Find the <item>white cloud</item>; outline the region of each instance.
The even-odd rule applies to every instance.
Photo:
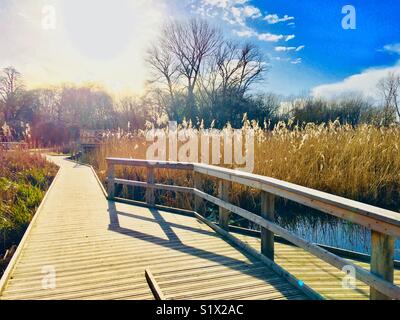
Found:
[[[292,16],[284,15],[283,17],[279,17],[277,14],[270,14],[266,16],[265,16],[263,20],[267,21],[269,25],[270,24],[274,24],[287,21],[293,20],[296,19]]]
[[[376,99],[379,98],[377,87],[378,82],[383,78],[388,75],[389,72],[392,72],[400,74],[400,60],[396,65],[391,67],[377,68],[371,68],[364,71],[358,74],[353,75],[346,78],[342,81],[335,83],[322,85],[315,87],[312,91],[313,96],[319,96],[329,98],[334,98],[341,95],[350,93],[354,93],[363,94],[364,96]]]
[[[285,35],[281,34],[275,34],[268,32],[263,32],[255,30],[248,25],[248,19],[258,19],[263,17],[261,10],[256,6],[250,4],[250,0],[206,0],[194,1],[192,7],[195,13],[197,13],[207,17],[217,17],[237,28],[232,31],[236,36],[241,37],[248,38],[252,37],[256,38],[260,41],[271,42],[277,42],[281,40],[289,41],[295,38],[294,34]],[[269,24],[273,24],[281,22],[294,20],[294,17],[286,15],[280,17],[275,14],[271,14],[264,17],[263,20],[266,20]]]
[[[272,42],[276,42],[284,38],[284,36],[282,35],[273,34],[269,33],[259,33],[261,34],[257,34],[257,38],[261,41]]]
[[[277,56],[272,59],[280,62],[285,62],[290,63],[295,65],[298,64],[302,63],[302,58],[299,58],[293,59],[289,57],[283,57]]]
[[[229,1],[227,0],[204,0],[203,3],[207,5],[220,7],[222,8],[226,8]]]
[[[243,12],[246,17],[249,17],[254,19],[258,18],[262,16],[260,9],[259,9],[256,7],[250,5],[243,7]]]
[[[291,35],[289,35],[285,37],[285,40],[286,42],[295,38],[295,35],[293,34]]]
[[[274,51],[281,52],[285,52],[292,51],[296,50],[296,47],[288,47],[282,46],[278,46],[274,48],[276,50]]]
[[[385,45],[384,47],[384,50],[390,53],[400,54],[400,43],[396,43],[394,44]]]
[[[202,0],[197,2],[193,1],[192,7],[195,13],[208,17],[215,17],[219,16],[226,22],[233,25],[238,25],[246,27],[246,19],[255,19],[263,17],[261,11],[258,7],[248,4],[250,0]]]
[[[252,37],[256,35],[256,32],[254,30],[250,29],[244,29],[242,30],[233,30],[233,33],[238,36],[241,37],[247,38]]]
[[[248,38],[252,37],[256,37],[258,40],[268,42],[277,42],[280,40],[285,39],[292,36],[287,36],[279,34],[265,33],[259,33],[253,29],[251,28],[243,28],[245,29],[237,30],[233,30],[234,34],[240,37]]]
[[[303,44],[302,46],[294,47],[280,46],[274,47],[275,51],[280,52],[296,51],[297,52],[302,50],[305,46]]]

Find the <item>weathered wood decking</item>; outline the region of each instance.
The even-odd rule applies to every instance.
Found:
[[[193,217],[107,201],[91,169],[57,157],[51,158],[62,168],[34,222],[16,260],[10,269],[0,299],[155,299],[145,278],[145,269],[149,269],[166,299],[308,299],[305,295],[267,267],[261,262],[228,243],[206,225]],[[370,289],[359,281],[356,290],[341,288],[344,273],[299,248],[277,243],[275,249],[275,262],[325,297],[331,299],[368,299]],[[42,282],[49,270],[55,270],[55,288],[44,289]],[[260,240],[237,234],[242,240],[259,249]],[[400,274],[396,270],[395,282],[400,284]]]
[[[154,299],[145,277],[145,269],[149,268],[167,299],[301,299],[307,298],[302,293],[262,264],[230,245],[204,224],[191,217],[107,201],[90,168],[78,165],[60,158],[53,158],[62,168],[35,221],[1,295],[1,299]],[[43,289],[42,280],[46,277],[48,270],[55,270],[56,284],[55,289]]]

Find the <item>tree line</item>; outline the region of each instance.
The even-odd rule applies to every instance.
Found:
[[[158,39],[150,47],[145,58],[151,74],[145,94],[117,98],[98,85],[62,85],[30,90],[26,89],[21,73],[14,67],[3,68],[0,78],[0,140],[22,140],[28,137],[40,145],[62,144],[78,138],[80,129],[117,129],[132,130],[144,128],[146,124],[163,125],[169,120],[179,121],[190,120],[195,127],[201,123],[207,126],[222,127],[228,123],[235,127],[240,127],[244,115],[270,127],[279,121],[291,119],[300,123],[318,123],[338,120],[355,126],[360,123],[372,123],[378,125],[390,125],[400,118],[398,100],[400,89],[400,76],[392,73],[380,81],[377,88],[383,99],[378,107],[362,97],[353,95],[334,100],[308,97],[290,99],[270,93],[258,93],[269,70],[268,61],[257,45],[247,42],[235,42],[225,37],[221,30],[200,19],[193,19],[185,21],[171,21],[165,24]]]

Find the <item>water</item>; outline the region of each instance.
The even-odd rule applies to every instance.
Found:
[[[344,249],[367,254],[371,254],[371,232],[366,228],[326,214],[321,213],[308,209],[297,209],[281,207],[277,211],[276,219],[278,224],[288,230],[300,237],[310,242],[321,244]],[[236,216],[234,224],[252,229],[259,230],[259,226],[251,224]],[[395,242],[395,259],[400,261],[400,239]]]
[[[318,221],[312,225],[302,222],[296,222],[295,226],[291,225],[286,226],[280,223],[284,227],[299,236],[311,242],[317,243],[362,253],[371,254],[371,233],[368,229],[346,222],[338,220],[334,223],[326,221],[324,222]],[[395,244],[395,259],[400,260],[400,242],[398,239]]]

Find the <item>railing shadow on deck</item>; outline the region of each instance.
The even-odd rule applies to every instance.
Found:
[[[284,270],[274,263],[274,236],[278,235],[286,240],[339,269],[346,270],[350,268],[355,271],[356,278],[370,286],[370,299],[400,299],[400,287],[394,284],[394,243],[396,238],[400,237],[400,214],[341,197],[271,178],[230,169],[203,164],[165,161],[154,161],[114,158],[107,158],[108,170],[107,182],[109,199],[115,200],[115,185],[122,185],[146,188],[146,203],[150,208],[155,206],[155,190],[165,190],[188,193],[193,195],[195,199],[194,213],[196,217],[206,223],[223,236],[269,265],[273,270],[288,278],[296,286],[296,280]],[[281,197],[320,211],[363,226],[371,230],[371,270],[369,271],[343,258],[301,238],[276,224],[274,218],[276,197]],[[232,212],[260,226],[261,230],[261,254],[255,250],[234,237],[229,232],[229,217]],[[229,191],[233,182],[249,187],[261,190],[261,217],[255,214],[229,203]],[[155,183],[154,169],[164,169],[187,170],[193,172],[194,184],[192,188]],[[147,168],[147,182],[126,180],[115,177],[115,166],[126,166]],[[206,220],[198,214],[202,201],[207,201],[219,206],[219,222],[218,226]],[[219,196],[215,197],[202,191],[201,180],[201,175],[209,176],[219,180]],[[300,286],[300,289],[312,292],[307,286]]]
[[[225,255],[202,249],[193,245],[184,244],[172,228],[184,229],[183,230],[214,237],[221,239],[216,233],[187,226],[177,223],[168,222],[164,219],[163,214],[175,214],[164,212],[161,214],[159,210],[152,208],[148,208],[149,212],[155,218],[148,218],[127,212],[119,211],[114,201],[108,201],[108,210],[110,221],[109,230],[116,232],[160,246],[174,250],[182,253],[213,262],[217,263],[231,269],[248,276],[262,280],[279,292],[285,297],[291,295],[282,290],[282,281],[277,281],[275,273],[266,267],[261,270],[256,272],[251,268],[256,259],[245,252],[240,251],[250,262],[239,260]],[[121,216],[153,223],[160,227],[168,239],[162,238],[136,230],[120,226],[119,216]]]

